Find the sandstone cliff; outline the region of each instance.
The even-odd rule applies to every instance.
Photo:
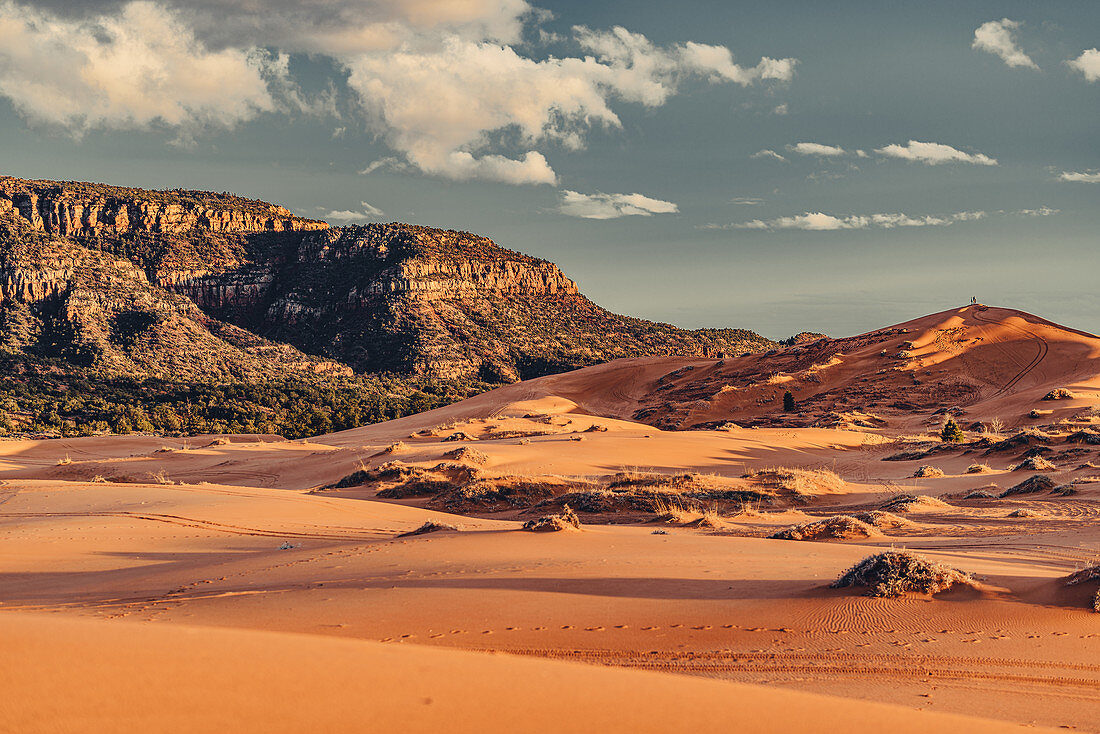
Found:
[[[478,235],[403,224],[377,224],[337,228],[296,216],[282,207],[225,194],[187,191],[150,191],[71,182],[30,181],[0,177],[0,290],[3,339],[10,351],[22,349],[79,360],[111,371],[249,376],[290,364],[315,372],[352,368],[359,373],[412,374],[494,382],[509,381],[626,356],[650,354],[720,355],[769,347],[772,343],[751,332],[730,329],[692,331],[612,314],[581,295],[575,283],[550,262],[508,250]]]

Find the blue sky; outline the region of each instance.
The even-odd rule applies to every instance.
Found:
[[[777,338],[802,330],[851,334],[978,299],[1024,309],[1078,328],[1100,331],[1100,297],[1095,286],[1100,225],[1100,6],[1093,2],[835,2],[529,3],[524,0],[91,0],[84,2],[0,0],[0,172],[17,176],[222,190],[268,199],[331,222],[406,221],[483,233],[507,247],[555,261],[598,303],[617,311],[687,326],[744,326]]]

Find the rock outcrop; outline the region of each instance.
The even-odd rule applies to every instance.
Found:
[[[81,360],[117,370],[208,374],[213,353],[225,357],[213,373],[261,374],[269,363],[260,358],[253,370],[245,369],[249,358],[280,344],[279,364],[305,365],[312,373],[350,368],[362,373],[394,373],[501,382],[575,368],[619,357],[658,354],[721,356],[774,346],[753,332],[729,329],[693,331],[612,314],[581,295],[576,284],[553,263],[499,247],[489,239],[472,234],[396,223],[332,228],[325,223],[297,217],[283,207],[226,194],[186,191],[149,191],[73,182],[30,181],[0,177],[0,307],[23,315],[11,323],[38,324],[32,342],[71,343]],[[112,335],[140,327],[141,338],[116,338]],[[147,314],[123,317],[124,327],[112,322],[122,312]],[[172,338],[153,336],[172,325]],[[189,360],[205,365],[196,371],[186,367]],[[171,358],[156,357],[157,349],[171,351]],[[125,294],[131,305],[107,294]],[[21,340],[4,337],[14,350]]]

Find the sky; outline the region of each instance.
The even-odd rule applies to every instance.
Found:
[[[146,187],[228,191],[285,205],[298,213],[338,224],[401,221],[480,233],[511,249],[554,261],[596,302],[614,311],[689,327],[745,327],[777,339],[804,330],[847,336],[978,300],[1022,309],[1073,327],[1100,333],[1100,4],[1089,0],[1034,2],[696,2],[660,3],[479,0],[0,0],[0,174]]]

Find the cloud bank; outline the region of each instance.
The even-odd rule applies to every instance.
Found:
[[[212,50],[199,40],[179,15],[149,1],[129,2],[117,14],[67,20],[7,1],[0,3],[0,94],[9,98],[19,112],[31,121],[64,127],[77,134],[96,128],[146,129],[157,125],[194,131],[205,126],[229,128],[276,108],[269,82],[282,69],[281,60],[253,47]]]
[[[345,73],[352,111],[372,134],[390,146],[398,162],[434,176],[456,180],[478,179],[512,184],[555,185],[558,179],[546,156],[546,145],[579,151],[591,130],[622,127],[615,105],[628,103],[654,109],[667,103],[688,80],[745,87],[792,80],[797,59],[764,57],[751,66],[738,63],[728,47],[687,41],[664,46],[619,26],[606,30],[577,26],[564,38],[542,33],[543,40],[566,47],[563,57],[533,55],[533,38],[548,15],[522,0],[175,0],[90,0],[84,2],[0,0],[0,90],[26,118],[80,132],[96,128],[118,129],[232,127],[264,113],[308,107],[289,77],[288,53],[321,55]]]

